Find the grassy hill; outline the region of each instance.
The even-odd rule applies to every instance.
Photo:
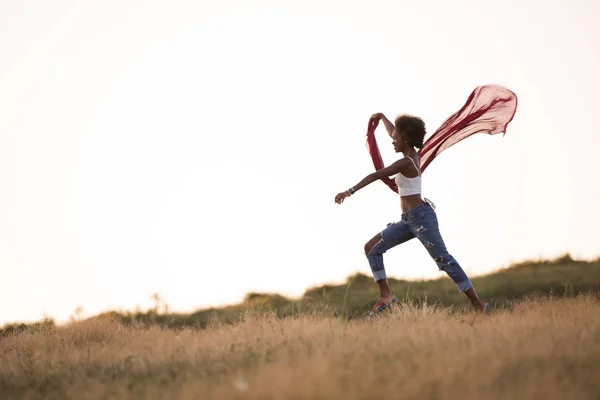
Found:
[[[0,391],[2,400],[20,399],[115,400],[136,399],[159,400],[167,399],[322,400],[338,399],[359,400],[379,398],[488,400],[525,399],[559,400],[568,399],[598,399],[600,389],[600,295],[588,294],[558,298],[536,297],[520,301],[510,309],[498,309],[488,317],[469,315],[440,306],[421,307],[403,302],[380,318],[346,320],[329,315],[317,316],[304,314],[291,318],[277,318],[271,313],[248,313],[234,325],[212,326],[208,329],[165,329],[161,326],[136,324],[125,326],[116,320],[90,319],[67,324],[48,331],[40,329],[0,338]]]
[[[292,300],[278,294],[258,293],[249,293],[241,304],[231,306],[201,310],[190,314],[162,313],[156,310],[140,313],[129,313],[107,312],[90,319],[116,319],[126,325],[160,325],[174,329],[190,326],[202,328],[211,323],[226,323],[236,321],[247,312],[271,312],[280,317],[302,314],[331,315],[348,319],[364,316],[370,309],[378,297],[378,292],[371,276],[356,274],[349,277],[345,283],[340,285],[324,285],[308,289],[301,298]],[[556,260],[524,262],[485,276],[476,277],[472,280],[477,291],[484,300],[492,302],[495,308],[511,307],[514,302],[534,294],[561,296],[568,296],[584,292],[600,292],[600,258],[594,261],[576,261],[567,255]],[[451,280],[447,276],[436,280],[412,281],[389,279],[390,285],[395,294],[403,300],[417,305],[422,303],[437,304],[458,309],[467,309],[469,304],[464,295],[459,293]],[[33,325],[17,324],[7,325],[0,330],[0,336],[30,328],[47,329],[53,326],[53,322],[46,320]]]

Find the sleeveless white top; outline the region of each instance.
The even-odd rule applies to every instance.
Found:
[[[417,170],[418,172],[418,176],[413,178],[409,178],[405,176],[400,172],[395,176],[395,181],[399,189],[399,196],[405,196],[412,195],[421,193],[421,172],[419,168],[411,157],[406,157],[409,158]]]

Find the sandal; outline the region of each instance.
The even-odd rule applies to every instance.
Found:
[[[484,314],[486,316],[490,315],[489,314],[490,309],[491,307],[491,303],[486,303]]]
[[[381,303],[378,301],[374,306],[378,306],[376,310],[370,312],[370,318],[372,318],[377,314],[389,307],[394,303],[398,301],[397,297],[394,296],[388,303]]]

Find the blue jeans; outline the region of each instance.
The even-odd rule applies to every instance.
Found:
[[[415,237],[417,237],[427,250],[438,266],[439,270],[444,271],[456,284],[461,293],[473,287],[471,282],[459,264],[448,252],[439,231],[437,217],[435,211],[427,202],[403,213],[401,221],[390,224],[381,233],[382,239],[373,246],[366,255],[370,265],[375,281],[386,280],[386,275],[383,260],[383,254],[388,250]]]

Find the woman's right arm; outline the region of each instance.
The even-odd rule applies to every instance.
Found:
[[[391,137],[395,128],[395,127],[392,122],[387,119],[383,113],[377,113],[372,116],[372,118],[376,118],[381,120],[384,124],[387,131],[390,137]]]

